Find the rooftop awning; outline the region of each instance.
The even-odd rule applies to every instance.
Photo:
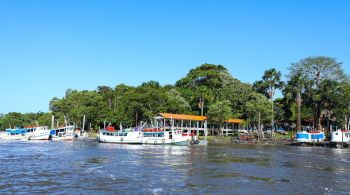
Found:
[[[188,115],[179,114],[163,113],[159,113],[160,116],[166,119],[184,120],[193,121],[203,121],[207,120],[207,117],[205,116]]]
[[[189,115],[178,114],[164,113],[159,113],[158,116],[159,116],[166,119],[182,120],[191,121],[205,121],[209,118],[207,116],[203,116]],[[225,122],[232,123],[239,123],[239,124],[243,123],[243,120],[239,119],[230,119]]]
[[[239,124],[243,123],[243,120],[239,119],[230,119],[225,122],[232,123],[239,123]]]

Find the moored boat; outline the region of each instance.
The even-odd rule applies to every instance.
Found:
[[[27,129],[16,128],[14,129],[6,129],[6,131],[0,134],[0,139],[5,140],[28,140],[28,138]]]
[[[331,133],[331,144],[332,146],[341,147],[347,147],[350,143],[350,131],[348,130],[338,130]]]
[[[183,136],[183,132],[182,130],[170,131],[162,131],[162,129],[160,128],[154,128],[152,129],[144,129],[143,131],[142,138],[143,136],[142,143],[145,144],[150,144],[157,145],[164,144],[183,145],[188,145],[189,142],[187,134],[186,136]]]
[[[50,136],[50,131],[47,126],[40,126],[38,127],[31,127],[27,128],[28,139],[31,140],[48,140]]]
[[[71,125],[66,125],[68,126],[57,127],[59,128],[53,129],[51,130],[50,135],[50,139],[55,141],[64,140],[70,141],[74,140],[75,134],[75,126]]]
[[[116,129],[112,126],[110,125],[105,128],[100,130],[98,137],[99,142],[110,143],[129,144],[142,144],[143,142],[142,136],[142,132],[138,131],[133,131],[129,130],[123,131],[116,131]]]
[[[324,132],[320,131],[318,131],[311,130],[307,131],[297,132],[296,137],[296,141],[299,143],[310,144],[321,143],[325,140],[325,136]]]

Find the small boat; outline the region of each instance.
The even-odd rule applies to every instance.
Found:
[[[288,132],[281,128],[279,128],[274,131],[279,134],[286,135],[288,134]]]
[[[312,144],[316,143],[320,143],[324,141],[325,140],[325,136],[324,132],[320,131],[310,131],[312,130],[308,131],[297,132],[296,137],[296,141],[299,143]]]
[[[74,134],[74,139],[77,140],[85,140],[83,139],[88,138],[88,134],[83,130],[80,128],[76,128]]]
[[[51,130],[50,135],[50,139],[55,141],[64,140],[69,141],[73,141],[75,136],[75,126],[71,125],[66,125],[68,126],[57,127],[59,128],[53,129]]]
[[[110,125],[103,129],[100,130],[98,138],[99,142],[110,143],[129,144],[143,144],[142,133],[141,131],[132,131],[128,130],[124,131],[116,131],[116,129],[112,126]]]
[[[28,138],[27,129],[15,128],[17,129],[6,129],[6,131],[0,134],[0,139],[5,140],[28,140]]]
[[[40,126],[38,127],[27,127],[28,140],[48,140],[50,136],[50,131],[47,126]]]
[[[338,130],[331,133],[331,144],[332,146],[341,147],[347,147],[350,143],[350,131],[348,130]]]

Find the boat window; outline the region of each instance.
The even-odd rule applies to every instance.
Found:
[[[338,135],[338,133],[335,134]]]

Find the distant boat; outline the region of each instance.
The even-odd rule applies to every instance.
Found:
[[[0,135],[0,139],[5,140],[28,140],[28,138],[27,129],[17,128],[13,129],[6,129],[5,132],[1,133]]]
[[[45,126],[38,126],[40,127],[34,126],[28,126],[30,127],[11,129],[7,129],[6,132],[1,134],[0,137],[1,139],[8,140],[48,140],[50,135],[50,130]]]
[[[31,127],[27,128],[28,140],[48,140],[50,135],[50,131],[47,126],[41,126],[37,127]]]
[[[350,134],[349,130],[338,130],[331,133],[331,145],[338,147],[342,147],[340,146],[347,147],[350,143]]]
[[[98,137],[99,142],[109,143],[128,144],[142,144],[142,132],[140,131],[116,131],[116,130],[113,126],[109,125],[105,128],[100,130]]]
[[[311,131],[307,131],[297,132],[296,139],[297,142],[300,143],[312,144],[313,143],[320,143],[324,141],[325,140],[325,136],[324,132],[320,131],[309,130]]]
[[[288,133],[288,132],[281,128],[280,128],[276,130],[275,131],[275,132],[283,135],[287,135]]]
[[[57,127],[59,128],[53,129],[51,130],[50,135],[50,139],[55,141],[64,140],[70,141],[74,140],[75,134],[75,126],[71,125],[66,125],[68,126]]]

